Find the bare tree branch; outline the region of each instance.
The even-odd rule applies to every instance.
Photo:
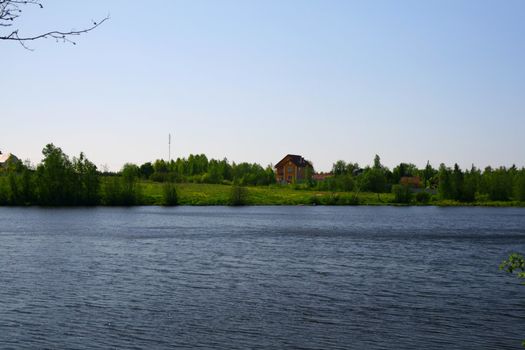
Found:
[[[76,46],[76,43],[69,38],[73,36],[78,36],[84,33],[90,32],[102,24],[110,18],[107,16],[99,21],[93,21],[90,27],[80,30],[61,31],[55,30],[33,36],[21,36],[18,29],[13,30],[7,35],[0,35],[0,40],[8,40],[17,41],[26,49],[31,50],[25,43],[25,42],[48,38],[52,38],[57,41],[68,42]],[[12,27],[15,20],[20,17],[22,11],[21,7],[27,5],[33,5],[43,9],[43,6],[40,0],[0,0],[0,27]]]

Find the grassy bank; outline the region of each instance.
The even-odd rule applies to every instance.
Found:
[[[247,187],[246,205],[372,205],[400,205],[395,203],[393,194],[385,193],[378,195],[374,193],[359,193],[357,197],[351,192],[334,192],[303,190],[296,190],[289,186],[264,186],[256,187]],[[225,185],[182,183],[176,185],[180,205],[229,205],[231,186]],[[490,201],[466,203],[455,201],[441,200],[433,196],[428,203],[418,203],[414,201],[410,205],[462,206],[521,206],[525,206],[524,202],[498,202]],[[162,205],[163,199],[163,184],[154,182],[147,181],[141,182],[142,196],[142,203],[148,205]]]

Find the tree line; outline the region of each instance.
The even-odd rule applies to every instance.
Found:
[[[525,201],[525,168],[518,169],[517,166],[493,168],[489,166],[482,170],[477,168],[473,165],[470,169],[462,170],[457,163],[452,168],[442,164],[436,169],[431,166],[429,162],[421,169],[410,163],[401,163],[391,170],[381,164],[380,157],[376,155],[372,165],[361,169],[357,163],[347,163],[341,160],[333,164],[332,171],[333,176],[322,182],[310,182],[310,186],[320,189],[336,191],[361,191],[379,193],[394,193],[396,202],[408,203],[414,200],[422,202],[428,201],[432,195],[442,200],[452,200],[467,203],[477,201]]]
[[[174,205],[179,202],[175,182],[190,182],[234,185],[235,189],[232,193],[232,204],[237,205],[241,202],[239,192],[245,197],[245,192],[237,187],[249,185],[268,185],[276,182],[272,167],[264,168],[254,163],[229,163],[227,159],[219,160],[209,159],[204,155],[191,155],[187,158],[179,158],[174,161],[157,160],[139,165],[128,163],[118,172],[100,172],[96,165],[87,159],[83,153],[76,157],[71,158],[53,144],[47,144],[42,152],[43,160],[34,168],[17,160],[9,162],[0,168],[0,205],[82,206],[101,205],[136,205],[144,203],[141,181],[147,180],[163,183],[163,202],[167,205]]]
[[[231,163],[225,158],[221,160],[209,159],[204,154],[196,155],[191,154],[188,158],[178,158],[175,160],[167,161],[160,159],[140,165],[139,170],[141,178],[158,182],[164,182],[168,181],[219,184],[260,185],[267,185],[275,183],[275,175],[272,167],[268,166],[265,168],[256,163],[249,163],[245,162],[237,164],[235,162]]]
[[[127,163],[117,177],[104,177],[98,170],[95,164],[88,160],[83,153],[76,157],[70,158],[60,148],[48,143],[42,152],[44,157],[41,163],[34,168],[19,161],[8,161],[0,171],[0,205],[32,205],[55,206],[89,206],[102,204],[107,205],[131,205],[139,203],[140,193],[138,183],[138,167]]]
[[[12,161],[0,167],[0,205],[34,205],[57,206],[98,205],[135,205],[144,203],[141,183],[148,181],[163,183],[163,200],[166,205],[176,205],[178,200],[175,183],[188,182],[233,185],[232,204],[240,203],[239,198],[246,195],[243,186],[275,186],[275,174],[271,165],[265,168],[255,163],[231,163],[226,159],[209,159],[203,154],[167,161],[161,159],[139,165],[128,163],[118,172],[102,172],[82,153],[77,157],[70,158],[58,147],[48,143],[42,151],[43,159],[36,167],[17,161]],[[331,175],[322,181],[315,181],[311,174],[299,183],[292,184],[293,188],[335,192],[353,192],[357,201],[359,192],[374,192],[380,201],[382,193],[393,193],[395,202],[401,203],[420,202],[429,202],[431,198],[463,202],[486,201],[525,201],[525,169],[517,166],[479,169],[473,166],[463,171],[456,163],[452,168],[442,164],[436,170],[429,163],[421,169],[410,163],[401,163],[391,170],[381,163],[380,157],[376,155],[372,164],[361,168],[359,164],[340,160],[333,164]]]

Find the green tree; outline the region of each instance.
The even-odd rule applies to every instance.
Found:
[[[159,173],[167,173],[168,171],[168,166],[166,162],[162,159],[157,159],[153,164],[153,168],[154,172]]]
[[[268,165],[265,170],[266,176],[267,184],[273,184],[276,182],[276,178],[274,170],[272,166]],[[305,179],[307,183],[311,184],[312,182],[313,169],[311,167],[307,167],[306,170],[305,175]]]
[[[221,161],[220,162],[220,166],[222,178],[225,180],[231,181],[233,180],[232,171],[232,167],[229,163],[226,157]]]
[[[75,178],[71,162],[61,149],[49,143],[42,151],[44,158],[41,164],[39,164],[36,171],[37,175],[36,180],[36,184],[39,204],[52,206],[63,205],[70,205],[74,204],[74,186]]]
[[[78,158],[74,158],[72,166],[77,178],[75,182],[77,186],[76,191],[76,203],[83,205],[97,205],[100,201],[100,182],[97,168],[94,163],[90,162],[82,152]]]
[[[350,174],[346,174],[346,175],[336,177],[335,179],[337,190],[344,191],[349,192],[347,191],[352,191],[354,188],[355,183],[354,178]]]
[[[213,159],[209,161],[208,166],[208,170],[206,174],[206,179],[202,182],[211,183],[219,183],[223,180],[220,162],[214,159]]]
[[[365,189],[378,194],[378,200],[380,200],[380,193],[385,192],[387,183],[386,172],[385,173],[386,168],[381,164],[380,157],[376,154],[374,158],[373,164],[373,168],[367,167],[363,173],[364,179]]]
[[[8,184],[9,185],[6,192],[7,204],[14,205],[28,205],[35,204],[36,200],[34,190],[34,186],[33,175],[31,171],[26,166],[22,166],[17,170],[9,171],[7,176]]]
[[[514,192],[515,190],[515,198],[520,201],[525,201],[525,169],[522,169],[517,173],[515,183],[515,187]]]
[[[432,167],[429,162],[428,160],[427,163],[423,171],[422,172],[422,180],[425,188],[427,188],[431,186],[431,181],[433,177],[437,175],[437,170]]]
[[[486,190],[488,193],[490,199],[496,201],[508,201],[512,194],[512,177],[508,170],[504,166],[499,168],[491,171],[486,174],[484,174]]]
[[[455,195],[454,187],[452,177],[452,171],[443,164],[441,164],[439,170],[438,177],[439,175],[439,186],[438,188],[441,199],[454,199]]]
[[[122,189],[121,197],[122,205],[134,205],[140,202],[140,189],[138,181],[139,173],[139,169],[137,165],[129,163],[126,163],[123,167],[121,171],[121,178],[122,184],[121,191]]]
[[[399,165],[392,170],[392,182],[395,184],[399,184],[401,178],[405,177],[409,177],[416,176],[417,174],[417,168],[414,164],[408,163],[400,163]]]
[[[336,176],[343,175],[347,173],[347,166],[346,162],[342,160],[338,160],[337,162],[333,164],[332,169],[332,173]]]
[[[376,154],[374,158],[373,164],[373,168],[376,169],[382,169],[383,167],[381,163],[379,155]]]
[[[102,200],[103,204],[111,206],[123,205],[122,195],[122,191],[121,180],[119,176],[112,176],[104,179],[102,187]]]
[[[146,162],[140,166],[139,173],[140,173],[140,177],[145,179],[149,179],[150,177],[154,172],[154,170],[153,166],[151,162]]]
[[[463,180],[462,186],[460,190],[461,195],[460,200],[466,202],[473,202],[476,197],[476,193],[478,190],[478,179],[477,172],[474,165],[470,171],[466,171],[464,175]]]
[[[0,176],[0,206],[10,205],[9,204],[9,193],[7,181],[5,176]]]
[[[462,192],[464,177],[464,175],[458,164],[456,163],[452,172],[452,199],[459,200],[461,200],[462,196]]]
[[[367,190],[368,190],[377,194],[378,200],[380,200],[380,193],[386,192],[385,191],[387,183],[385,173],[382,168],[373,167],[366,169],[363,175],[364,176]]]

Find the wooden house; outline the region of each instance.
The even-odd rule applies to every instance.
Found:
[[[309,169],[311,174],[313,170],[312,164],[299,155],[288,154],[280,161],[275,165],[276,173],[276,179],[277,183],[294,183],[299,182],[305,179],[307,175]]]

